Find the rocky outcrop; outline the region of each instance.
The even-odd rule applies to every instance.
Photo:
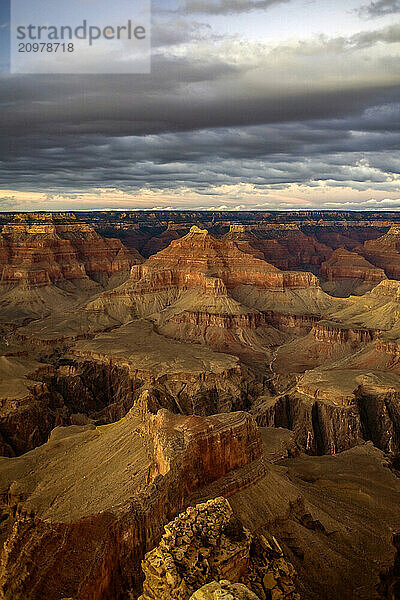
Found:
[[[280,246],[284,247],[290,256],[289,268],[301,268],[313,266],[317,267],[331,255],[331,249],[318,241],[312,236],[307,236],[298,228],[294,228],[284,233],[282,232],[278,239]],[[268,260],[266,253],[265,258]]]
[[[0,360],[0,456],[15,456],[32,449],[46,441],[51,430],[56,426],[69,423],[70,412],[66,407],[62,397],[44,383],[43,380],[54,372],[51,365],[42,364],[23,358],[2,356]]]
[[[56,214],[27,214],[15,215],[14,219],[3,226],[0,237],[0,282],[10,285],[22,283],[33,286],[45,286],[51,283],[88,281],[103,282],[113,275],[124,272],[128,272],[131,266],[140,260],[140,256],[129,251],[116,239],[104,239],[89,225],[78,222],[73,214],[62,213]]]
[[[255,354],[258,360],[269,360],[270,348],[282,343],[284,337],[262,315],[273,305],[278,313],[281,305],[290,311],[291,303],[295,304],[299,313],[306,307],[329,305],[331,299],[320,289],[318,280],[312,273],[292,272],[283,272],[255,256],[253,251],[245,252],[229,239],[216,239],[206,231],[193,226],[188,235],[174,241],[164,250],[150,257],[144,264],[133,266],[129,281],[114,290],[104,293],[86,306],[87,314],[104,315],[112,322],[127,322],[139,317],[147,317],[156,324],[158,332],[172,339],[203,344],[219,351],[232,353],[238,356]],[[313,295],[315,289],[316,302],[310,304],[308,295]]]
[[[192,275],[193,271],[220,279],[228,289],[243,284],[269,288],[301,287],[318,284],[310,273],[281,273],[277,268],[250,254],[241,251],[234,241],[217,239],[210,235],[207,230],[203,230],[194,225],[188,234],[182,238],[175,240],[164,250],[153,256],[144,264],[132,269],[131,278],[132,283],[142,280],[150,280],[160,272],[169,273],[170,277],[169,285],[189,287],[198,287],[198,283]]]
[[[310,454],[335,454],[353,447],[362,442],[363,436],[361,418],[357,407],[354,403],[347,406],[339,406],[332,402],[320,399],[314,400],[297,392],[276,399],[272,398],[256,406],[253,412],[258,424],[262,427],[281,427],[292,430],[297,444],[306,452]]]
[[[351,252],[343,248],[335,250],[330,259],[322,264],[320,273],[322,280],[322,288],[327,292],[335,296],[342,297],[347,297],[351,295],[362,295],[369,291],[378,283],[386,278],[385,272],[367,261],[364,257],[355,252]]]
[[[253,463],[262,464],[262,444],[256,424],[249,415],[241,412],[206,418],[174,416],[165,410],[153,415],[149,412],[147,396],[145,392],[134,410],[118,423],[101,428],[88,427],[56,430],[48,443],[33,452],[0,465],[1,494],[9,515],[7,539],[0,558],[0,589],[4,600],[58,600],[62,597],[72,597],[76,600],[112,600],[137,596],[142,578],[138,568],[141,559],[160,539],[163,525],[185,507],[193,493],[213,482],[234,473],[235,486],[230,488],[230,494],[264,475],[265,468],[253,469]],[[80,486],[71,485],[71,481],[81,481]]]
[[[336,249],[329,259],[321,265],[321,276],[326,278],[329,281],[334,281],[338,279],[349,279],[362,280],[368,282],[378,282],[386,278],[385,272],[381,269],[376,267],[367,261],[366,259],[355,252],[351,252],[343,248]]]
[[[302,373],[333,361],[342,360],[354,354],[356,350],[361,350],[379,338],[380,331],[365,327],[347,326],[333,321],[321,320],[314,323],[306,336],[295,338],[277,349],[274,358],[274,370],[278,373]]]
[[[369,240],[365,242],[363,246],[358,247],[357,251],[361,253],[365,258],[378,267],[384,270],[387,276],[392,279],[400,279],[400,225],[396,224],[391,226],[388,232],[384,235],[375,240]]]
[[[259,596],[257,596],[245,586],[242,584],[233,584],[226,580],[223,580],[207,584],[195,592],[190,598],[190,600],[215,600],[219,598],[223,598],[226,600],[260,600]]]
[[[398,453],[400,450],[400,391],[393,387],[363,384],[355,391],[355,395],[359,410],[363,429],[364,438],[373,442],[375,446],[390,454]]]
[[[260,382],[246,365],[242,364],[235,356],[213,352],[208,348],[170,340],[158,334],[151,323],[144,321],[135,321],[111,332],[99,335],[92,340],[78,342],[70,353],[69,362],[74,369],[73,380],[68,372],[59,373],[59,385],[66,391],[74,380],[79,387],[78,378],[83,387],[98,398],[104,400],[104,406],[113,402],[106,410],[108,415],[112,410],[118,419],[132,406],[136,394],[144,387],[155,390],[160,403],[159,407],[170,408],[176,412],[205,415],[234,410],[246,410],[259,388]]]
[[[234,515],[226,498],[217,498],[188,509],[165,527],[165,532],[158,546],[146,555],[143,565],[145,580],[143,586],[143,593],[139,600],[191,600],[223,598],[253,598],[298,599],[293,581],[294,568],[284,560],[280,547],[274,539],[275,550],[263,536],[261,540],[255,540]],[[249,591],[244,585],[234,586],[230,582],[242,582],[248,585],[254,592]],[[229,596],[229,588],[236,594]],[[222,590],[222,594],[215,593],[218,589]]]
[[[263,313],[249,309],[245,312],[235,312],[231,306],[231,312],[212,312],[211,307],[209,312],[187,310],[173,314],[166,320],[160,319],[157,330],[165,336],[176,340],[189,341],[204,345],[221,352],[228,352],[244,359],[249,356],[254,360],[269,360],[271,347],[277,346],[285,340],[286,336],[270,325]]]
[[[368,344],[376,338],[379,332],[372,329],[351,327],[347,327],[337,323],[323,320],[316,323],[313,326],[310,333],[310,337],[312,337],[318,342],[322,342],[329,343],[333,345],[338,345],[351,343],[354,344]]]
[[[288,269],[307,268],[311,266],[318,266],[331,255],[332,250],[319,242],[312,236],[307,236],[295,225],[281,225],[280,227],[263,229],[259,228],[254,229],[240,223],[231,225],[229,233],[223,237],[233,241],[242,249],[266,260],[281,269]]]
[[[270,311],[266,311],[265,314],[267,322],[281,331],[299,334],[304,334],[309,332],[312,328],[321,318],[319,315],[315,315],[307,314],[303,315],[299,314],[285,314],[280,312]]]

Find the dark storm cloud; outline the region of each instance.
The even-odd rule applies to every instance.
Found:
[[[255,10],[264,10],[274,5],[290,1],[288,0],[186,0],[184,9],[187,14],[196,13],[214,15],[225,15],[237,13],[243,13]]]
[[[390,14],[400,13],[400,0],[376,0],[367,5],[362,6],[359,11],[360,15],[366,17],[370,18],[379,17]]]
[[[357,53],[378,43],[389,45],[400,41],[400,24],[378,30],[365,32],[345,38],[321,38],[315,42],[266,49],[258,46],[242,60],[230,58],[229,52],[205,54],[193,51],[185,54],[159,52],[154,56],[152,75],[116,76],[17,76],[3,77],[0,89],[0,134],[11,138],[36,133],[42,136],[58,134],[71,135],[87,134],[134,135],[204,128],[238,126],[309,119],[332,118],[359,113],[369,107],[390,102],[399,97],[396,83],[400,84],[397,56],[357,57]],[[160,45],[177,44],[184,36],[184,28],[179,27],[169,38],[166,29],[161,27],[158,31]],[[206,26],[199,24],[193,26],[200,38],[204,33]],[[8,140],[7,151],[13,151],[16,142]],[[325,83],[326,72],[332,74]],[[353,56],[345,56],[344,52],[351,52]],[[308,76],[302,78],[302,69]]]
[[[88,189],[94,187],[116,187],[125,191],[148,187],[163,189],[173,189],[181,186],[206,191],[210,186],[226,184],[247,183],[262,186],[282,186],[292,183],[308,183],[318,180],[330,180],[344,184],[352,183],[356,190],[373,184],[375,189],[385,189],[388,178],[399,173],[400,161],[394,153],[400,144],[400,132],[389,132],[390,122],[381,115],[374,120],[370,114],[363,117],[347,117],[346,122],[326,121],[317,123],[301,122],[194,132],[184,132],[134,137],[72,136],[63,140],[57,137],[41,138],[40,145],[31,137],[19,139],[18,157],[7,164],[3,186],[18,180],[22,188],[40,191],[64,186],[68,188]]]
[[[3,77],[0,89],[0,167],[2,188],[53,192],[114,187],[125,192],[145,188],[168,190],[185,187],[207,195],[211,186],[246,183],[282,189],[290,183],[312,185],[321,180],[332,186],[348,185],[360,190],[370,187],[377,190],[389,189],[400,169],[396,154],[400,145],[400,121],[399,117],[400,81],[397,59],[391,54],[364,57],[363,50],[379,43],[389,47],[400,39],[398,26],[332,39],[320,38],[316,41],[272,48],[221,44],[221,52],[206,52],[199,46],[180,53],[173,46],[187,43],[187,32],[181,25],[171,34],[160,26],[152,76],[23,76]],[[189,37],[199,40],[208,36],[207,26],[195,24]],[[0,210],[13,202],[8,195],[0,204]]]

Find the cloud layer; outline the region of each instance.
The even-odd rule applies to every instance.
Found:
[[[361,15],[366,17],[371,18],[379,17],[392,14],[400,13],[400,0],[377,0],[361,7],[359,11]]]
[[[277,42],[221,34],[209,23],[179,20],[157,20],[153,33],[154,54],[152,76],[3,76],[0,89],[0,168],[3,193],[0,210],[7,210],[29,200],[27,194],[47,203],[45,207],[90,206],[159,206],[235,206],[262,207],[264,203],[279,206],[342,206],[380,208],[398,202],[400,167],[400,75],[398,64],[400,41],[400,24],[392,23],[342,36],[323,34]],[[239,13],[280,3],[260,0],[188,0],[187,12],[211,14]],[[394,12],[396,3],[380,0],[363,9]]]

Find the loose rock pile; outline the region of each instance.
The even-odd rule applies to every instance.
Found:
[[[191,596],[190,600],[259,600],[259,597],[254,594],[248,587],[242,584],[233,584],[226,580],[222,580],[219,582],[213,582],[204,586],[198,590]]]
[[[300,596],[296,593],[293,581],[295,574],[293,566],[284,559],[282,551],[274,538],[271,543],[263,536],[255,539],[234,515],[226,498],[217,498],[188,509],[165,527],[165,532],[158,546],[146,555],[142,565],[145,576],[143,595],[138,600],[299,600]]]

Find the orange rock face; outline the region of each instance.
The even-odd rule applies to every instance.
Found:
[[[236,242],[241,247],[247,245],[247,247],[253,248],[252,252],[257,256],[263,258],[277,267],[281,269],[285,269],[300,268],[306,266],[318,266],[329,257],[332,251],[329,247],[317,241],[314,237],[306,235],[296,226],[283,226],[274,230],[257,230],[254,235],[250,228],[240,224],[233,224],[225,238]],[[246,249],[247,253],[252,250]]]
[[[188,234],[182,238],[172,241],[168,247],[150,258],[143,265],[139,265],[132,270],[131,277],[132,282],[143,280],[147,282],[159,281],[160,273],[167,279],[169,285],[189,287],[201,287],[200,282],[204,280],[203,275],[221,280],[228,289],[241,285],[252,285],[263,288],[306,287],[312,285],[318,285],[316,278],[310,273],[284,273],[272,265],[254,256],[254,251],[251,253],[243,252],[234,241],[227,239],[217,239],[210,235],[207,230],[202,230],[194,225]]]
[[[392,225],[388,233],[377,239],[366,241],[363,246],[359,247],[358,250],[362,255],[372,263],[383,270],[390,279],[400,279],[400,225]]]
[[[4,225],[0,237],[0,281],[6,284],[24,283],[33,286],[43,286],[64,280],[75,282],[90,279],[101,282],[104,278],[127,270],[140,259],[139,254],[134,255],[124,247],[119,240],[102,238],[90,225],[78,224],[73,214],[26,214],[16,215],[12,221]]]
[[[334,281],[338,279],[358,279],[371,282],[378,282],[386,278],[384,270],[374,266],[363,257],[355,252],[351,252],[343,248],[334,251],[330,259],[321,265],[321,276],[325,277],[328,281]]]

